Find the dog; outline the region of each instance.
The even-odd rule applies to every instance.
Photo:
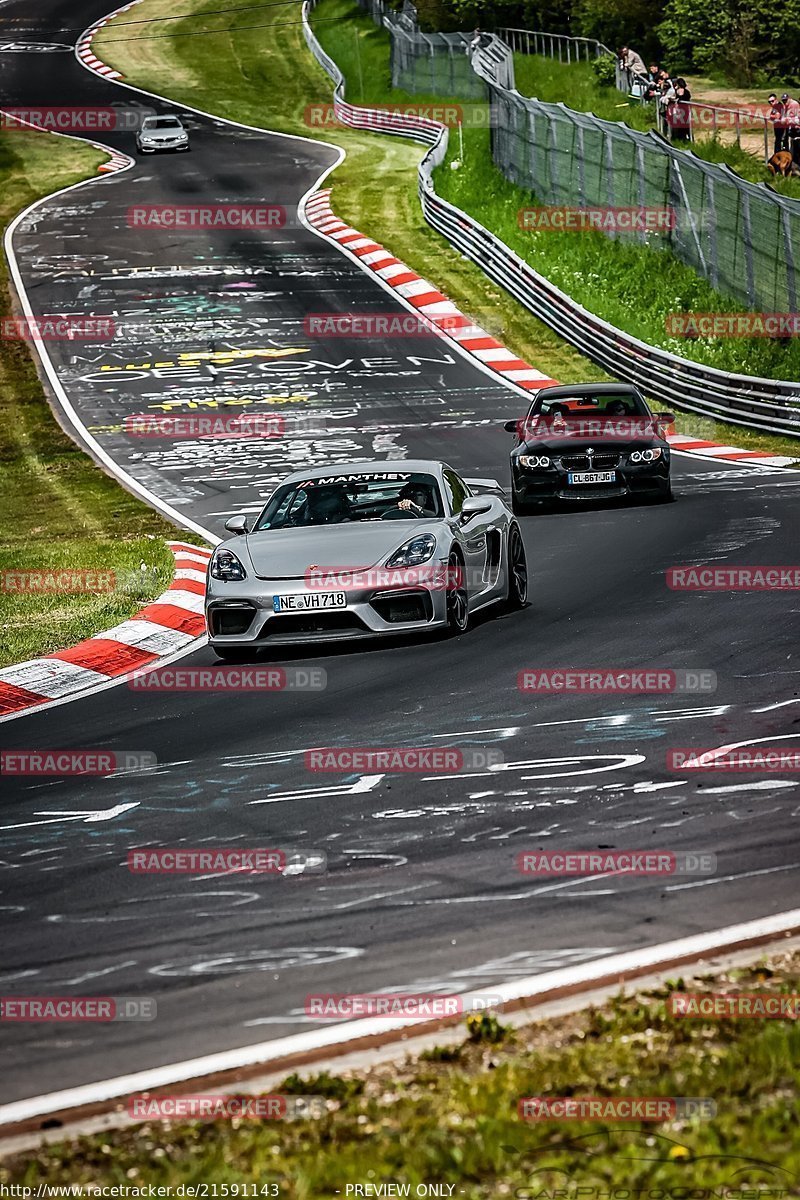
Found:
[[[782,150],[774,153],[768,162],[768,168],[773,176],[778,175],[783,177],[800,176],[800,169],[789,151]]]

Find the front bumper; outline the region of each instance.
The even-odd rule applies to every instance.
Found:
[[[521,467],[516,460],[512,460],[512,486],[518,501],[529,504],[555,500],[573,502],[641,495],[655,496],[667,493],[670,485],[670,459],[662,454],[661,458],[653,462],[637,464],[622,463],[613,468],[615,476],[614,482],[590,484],[570,484],[568,480],[569,470],[558,459],[548,468],[533,469]]]
[[[180,141],[145,143],[137,139],[137,149],[142,153],[154,153],[160,151],[186,150],[190,147],[188,138]]]
[[[273,597],[296,595],[320,597],[324,592],[307,587],[304,579],[261,580],[256,579],[227,583],[208,577],[206,600],[206,618],[212,647],[261,647],[370,639],[443,627],[447,625],[446,590],[418,585],[402,589],[382,590],[375,588],[346,590],[346,608],[309,610],[275,613]]]

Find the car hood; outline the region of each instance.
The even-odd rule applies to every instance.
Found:
[[[311,567],[341,570],[368,568],[382,564],[386,558],[413,536],[426,532],[435,532],[441,523],[413,519],[381,522],[364,522],[257,532],[246,536],[247,549],[256,577],[263,579],[302,579]]]
[[[565,456],[585,453],[588,448],[592,448],[596,454],[622,454],[637,449],[657,447],[664,447],[668,444],[660,435],[653,434],[634,437],[617,438],[604,438],[600,436],[590,437],[566,437],[562,438],[552,437],[538,438],[515,448],[515,453],[535,455],[542,454]]]
[[[142,129],[141,136],[149,140],[158,141],[169,141],[187,132],[183,129],[177,127],[172,129]]]

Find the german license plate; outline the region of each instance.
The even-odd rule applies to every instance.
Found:
[[[273,597],[273,609],[275,613],[306,611],[311,610],[345,609],[348,605],[345,592],[317,592],[311,593],[281,595]]]
[[[598,471],[568,472],[568,484],[573,485],[607,483],[613,483],[616,479],[616,471]]]

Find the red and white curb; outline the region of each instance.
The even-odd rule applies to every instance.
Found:
[[[204,604],[206,569],[212,551],[182,542],[169,542],[175,561],[174,578],[167,591],[131,618],[70,648],[36,659],[0,669],[0,719],[82,692],[181,651],[205,636]]]
[[[113,150],[96,143],[91,143],[95,148],[104,150],[111,155],[108,162],[101,164],[98,168],[98,172],[105,173],[111,173],[125,169],[132,165],[133,161],[131,157],[119,151]]]
[[[386,285],[393,290],[432,324],[492,372],[528,390],[535,390],[558,382],[521,359],[467,317],[437,288],[408,267],[378,243],[348,225],[333,213],[330,204],[330,189],[324,189],[311,196],[305,206],[306,217],[313,228],[354,255]]]
[[[131,2],[100,19],[90,28],[84,32],[76,45],[75,50],[77,57],[87,68],[104,77],[113,80],[124,78],[123,73],[116,70],[106,64],[94,54],[91,45],[94,36],[115,17],[137,5],[142,0],[131,0]]]
[[[309,223],[317,232],[347,250],[380,279],[385,287],[393,290],[445,336],[452,339],[484,368],[526,390],[533,391],[559,383],[520,358],[468,318],[442,293],[377,242],[350,226],[333,213],[330,202],[331,189],[322,189],[306,201],[305,213]],[[670,445],[677,451],[703,457],[770,467],[788,466],[797,461],[790,457],[740,449],[736,447],[670,432],[667,436]]]
[[[670,434],[667,439],[675,449],[682,452],[695,454],[704,457],[720,459],[727,461],[740,461],[756,465],[786,467],[791,465],[800,459],[800,450],[795,458],[781,455],[771,455],[756,451],[747,451],[729,445],[717,443],[679,434]]]

